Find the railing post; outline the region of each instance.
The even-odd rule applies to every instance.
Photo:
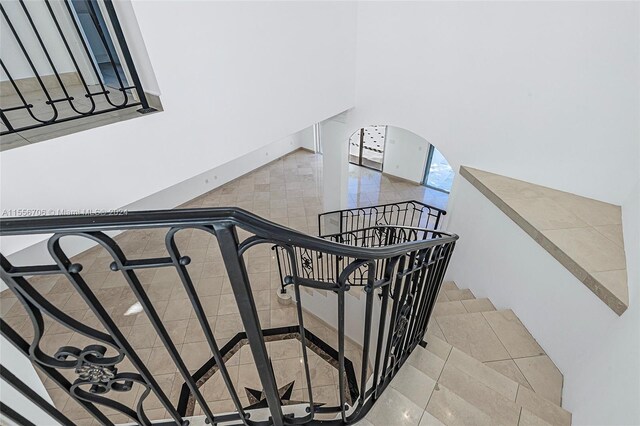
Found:
[[[0,364],[0,377],[9,384],[17,391],[62,425],[69,426],[73,426],[74,423],[30,387],[17,377],[10,371]],[[21,425],[26,423],[17,423]]]
[[[270,360],[268,356],[256,307],[244,262],[238,251],[238,239],[234,226],[228,223],[222,223],[213,225],[227,272],[249,343],[270,411],[274,426],[283,426],[283,414],[277,385]]]
[[[114,29],[115,34],[121,49],[123,56],[137,92],[142,108],[137,111],[143,114],[158,111],[149,105],[138,74],[120,24],[117,14],[113,5],[112,0],[104,0],[105,7],[108,13],[109,17]]]

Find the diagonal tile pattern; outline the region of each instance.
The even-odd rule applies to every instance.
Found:
[[[409,368],[405,365],[401,371],[406,370],[411,374],[399,375],[390,383],[394,392],[383,394],[374,408],[359,425],[367,426],[408,425],[418,426],[433,425],[483,425],[492,426],[497,424],[526,426],[533,425],[570,425],[572,415],[555,403],[533,391],[523,384],[504,375],[491,367],[491,363],[483,363],[428,332],[426,338],[428,344],[426,349],[418,347],[407,361]]]
[[[237,206],[276,222],[309,234],[317,234],[317,214],[323,211],[322,156],[299,150],[180,206],[185,208],[227,206]],[[83,264],[82,276],[108,313],[156,378],[169,399],[176,404],[184,382],[162,340],[156,332],[120,272],[110,271],[111,257],[105,250],[95,247],[73,258],[73,262]],[[181,255],[192,258],[187,270],[201,299],[210,326],[220,348],[243,328],[215,236],[200,230],[180,230],[175,237]],[[187,294],[175,270],[167,268],[140,270],[137,274],[171,339],[192,374],[200,368],[212,355]],[[276,263],[271,248],[264,245],[251,248],[244,256],[262,328],[295,325],[298,321],[294,305],[281,305],[275,291],[280,286]],[[385,176],[370,170],[350,165],[348,206],[362,206],[414,199],[445,208],[446,200],[442,193]],[[67,280],[56,276],[32,278],[33,286],[52,303],[70,316],[98,330],[104,330],[100,322]],[[306,400],[303,387],[307,381],[301,371],[299,342],[267,342],[279,387],[294,381],[292,400]],[[168,256],[165,241],[166,229],[126,231],[114,238],[128,258],[147,258]],[[334,368],[318,356],[310,354],[314,400],[337,405],[338,378]],[[245,350],[233,356],[227,363],[230,376],[242,403],[248,405],[245,387],[258,389],[257,372],[250,353]],[[51,355],[62,346],[70,345],[82,348],[95,342],[46,318],[46,331],[40,347]],[[2,318],[28,340],[35,334],[25,311],[9,290],[0,295]],[[203,396],[216,412],[231,411],[233,407],[230,394],[222,384],[221,375],[216,373],[201,386]],[[60,409],[78,424],[95,424],[86,411],[58,389],[50,379],[44,379],[45,386]],[[330,343],[336,331],[311,315],[304,315],[305,327]],[[143,404],[151,420],[167,418],[168,414],[156,396],[149,396]],[[115,394],[119,402],[132,406],[145,390],[135,384],[133,391]],[[347,340],[346,354],[359,372],[361,349]],[[109,419],[116,423],[128,422],[128,418],[107,409]],[[119,371],[136,371],[126,359],[118,367]],[[72,382],[76,377],[72,370],[63,370],[63,374]],[[202,413],[197,406],[194,414]],[[107,355],[116,352],[109,348]]]
[[[477,299],[469,289],[459,289],[454,282],[444,282],[427,334],[428,347],[416,349],[361,425],[418,425],[569,424],[572,416],[560,407],[562,375],[510,310],[497,311],[489,299]],[[321,157],[304,151],[298,151],[187,203],[182,207],[237,206],[307,233],[317,233],[317,214],[322,211],[322,176]],[[94,248],[73,259],[84,265],[83,277],[152,372],[171,401],[177,402],[183,381],[162,342],[121,276],[109,270],[110,257],[106,252]],[[182,255],[190,256],[192,261],[187,268],[202,299],[209,323],[221,347],[243,328],[216,241],[210,234],[196,230],[182,230],[175,237]],[[144,270],[139,275],[171,339],[192,373],[211,357],[205,337],[176,273],[170,269]],[[285,326],[297,323],[294,305],[281,305],[276,296],[279,279],[271,248],[258,246],[249,250],[246,262],[262,328]],[[391,179],[373,171],[350,166],[349,206],[362,206],[413,198],[444,207],[442,198],[433,198],[427,189]],[[266,342],[279,388],[291,385],[291,401],[309,400],[304,391],[306,380],[300,366],[301,347],[297,339]],[[100,323],[69,283],[56,277],[41,277],[33,281],[38,291],[71,316],[101,330]],[[242,405],[251,405],[245,388],[260,390],[256,367],[249,348],[244,346],[225,363]],[[128,257],[166,256],[164,237],[166,230],[122,233],[116,239]],[[319,356],[310,353],[314,401],[336,405],[338,391],[336,370]],[[81,347],[94,342],[45,318],[47,331],[40,346],[50,354],[65,344]],[[200,386],[204,398],[215,412],[234,411],[233,403],[219,373],[214,373]],[[11,294],[4,292],[0,298],[2,318],[26,337],[33,337],[33,331],[22,307]],[[77,424],[98,424],[78,405],[46,378],[44,383],[56,405]],[[335,340],[335,331],[313,316],[305,315],[305,327],[328,341]],[[151,396],[143,404],[151,420],[167,418],[168,414],[156,396]],[[129,405],[137,401],[144,389],[136,388],[131,392],[115,395],[118,401]],[[359,370],[360,347],[348,341],[347,352]],[[109,419],[117,423],[129,421],[115,412],[109,412]],[[118,366],[121,371],[135,371],[128,359]],[[196,404],[193,415],[202,415],[202,409]],[[76,375],[64,371],[69,380],[74,380]]]

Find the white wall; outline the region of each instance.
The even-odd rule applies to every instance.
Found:
[[[298,146],[305,149],[310,151],[315,152],[313,125],[306,128],[300,131],[295,135],[294,139]]]
[[[630,309],[620,318],[510,220],[459,177],[455,179],[450,201],[448,229],[461,235],[450,269],[450,277],[480,296],[490,296],[499,308],[511,307],[551,355],[565,375],[564,405],[574,413],[574,424],[639,424],[638,349],[640,332],[637,219],[630,222],[629,216],[638,217],[638,175],[640,168],[640,79],[640,3],[631,2],[361,2],[358,6],[358,45],[354,128],[371,123],[383,123],[411,130],[436,145],[456,171],[462,164],[617,204],[622,205],[632,298]],[[636,207],[625,204],[632,196]]]
[[[151,210],[171,206],[178,206],[264,165],[274,160],[300,148],[301,141],[305,140],[306,130],[288,136],[280,140],[263,146],[256,150],[209,170],[122,207],[122,210],[131,211]],[[22,237],[9,236],[2,239],[2,248],[19,246],[21,243],[33,241],[32,245],[12,253],[8,258],[14,265],[31,264],[37,263],[46,264],[51,262],[46,240],[42,240],[42,236]],[[77,239],[72,238],[61,242],[63,249],[68,256],[74,256],[94,246],[94,242],[84,239]],[[0,281],[0,291],[7,288],[4,282]],[[116,235],[120,232],[115,232],[108,235]]]
[[[418,183],[421,183],[424,176],[429,147],[429,143],[423,138],[407,130],[393,126],[387,126],[386,139],[384,150],[383,172],[392,175]]]
[[[123,207],[249,153],[351,107],[354,101],[355,35],[355,4],[331,2],[277,3],[247,2],[180,2],[146,1],[133,4],[142,35],[161,90],[164,112],[110,125],[7,151],[0,153],[1,208],[106,209]],[[2,245],[4,254],[15,253],[36,241],[32,239]]]
[[[407,129],[423,137],[438,148],[456,170],[463,164],[621,205],[636,177],[639,154],[638,101],[639,2],[361,2],[358,6],[358,53],[356,103],[355,114],[359,117],[358,124],[383,123]]]
[[[447,229],[460,235],[446,278],[454,280],[462,287],[470,288],[477,297],[489,297],[498,309],[512,309],[536,338],[564,375],[563,407],[573,413],[573,425],[640,425],[640,363],[640,273],[637,260],[640,256],[640,214],[639,197],[640,185],[636,184],[635,192],[629,194],[629,203],[622,205],[629,281],[630,307],[620,318],[565,268],[467,181],[460,176],[454,184],[448,218]]]

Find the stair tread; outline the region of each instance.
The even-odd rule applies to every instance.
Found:
[[[513,358],[532,357],[530,356],[545,355],[544,351],[533,337],[520,321],[512,310],[508,309],[499,311],[483,312],[482,314],[512,357]]]
[[[435,317],[465,313],[468,313],[461,301],[451,301],[447,302],[438,302],[435,304],[432,316]]]
[[[465,308],[467,312],[471,313],[476,312],[480,312],[495,311],[496,309],[491,301],[487,298],[480,298],[476,299],[462,300],[461,302]]]
[[[563,375],[548,356],[542,354],[542,356],[514,359],[515,363],[526,379],[533,391],[537,394],[553,402],[557,405],[561,405],[562,397]]]
[[[458,290],[459,288],[455,282],[453,281],[443,281],[441,286],[442,290],[446,291],[453,290]]]
[[[484,363],[484,364],[500,373],[505,376],[525,387],[532,389],[531,386],[516,364],[515,361],[510,359],[510,360],[493,361]]]
[[[562,425],[567,425],[571,424],[571,413],[559,406],[535,393],[535,392],[521,386],[518,391],[516,402],[536,416],[551,424]]]
[[[450,301],[457,301],[464,300],[475,299],[474,294],[468,289],[461,289],[457,290],[445,290],[444,292],[449,302]]]
[[[480,380],[467,374],[454,366],[451,362],[447,362],[444,368],[441,376],[438,382],[445,386],[451,391],[489,416],[498,424],[517,424],[520,412],[519,408],[515,401],[517,389],[514,389],[513,395],[510,399],[492,389]]]
[[[518,388],[518,383],[505,376],[472,357],[453,347],[448,360],[449,364],[455,367],[471,377],[477,380],[494,391],[500,394],[507,399],[515,401]]]
[[[496,309],[488,298],[482,298],[480,299],[471,299],[451,301],[439,301],[435,304],[433,313],[431,314],[435,317],[450,315],[469,313],[495,311]]]
[[[435,338],[444,340],[454,348],[481,362],[490,364],[484,366],[557,406],[561,406],[562,398],[563,376],[534,338],[510,309],[498,310],[490,310],[493,306],[489,300],[476,299],[466,302],[470,309],[488,309],[480,312],[460,312],[465,305],[463,301],[445,302],[438,302],[435,307],[427,338],[427,343]],[[482,300],[481,305],[475,302]]]
[[[447,342],[477,359],[483,362],[509,359],[510,355],[481,313],[464,313],[452,315],[442,316],[434,318],[444,335]]]
[[[432,334],[428,334],[426,338],[428,343],[425,349],[418,347],[407,362],[432,378],[441,371],[432,395],[427,404],[426,412],[444,424],[519,424],[524,425],[543,424],[570,424],[571,414],[558,405],[527,388],[517,381],[503,374],[451,345]],[[396,388],[401,389],[401,383],[397,383]]]

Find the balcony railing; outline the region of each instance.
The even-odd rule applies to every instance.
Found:
[[[124,215],[36,217],[4,219],[0,224],[1,237],[46,234],[51,263],[14,265],[1,255],[1,276],[27,313],[34,330],[32,338],[22,334],[1,318],[0,333],[30,360],[59,389],[64,391],[101,424],[113,425],[109,413],[121,413],[137,424],[150,425],[145,402],[153,397],[166,412],[167,424],[183,425],[196,403],[211,424],[230,421],[246,425],[323,424],[346,425],[362,420],[417,345],[421,343],[450,258],[458,236],[444,232],[392,225],[378,226],[323,238],[305,235],[235,208],[135,212]],[[81,239],[99,247],[112,272],[121,275],[167,352],[183,382],[178,403],[171,400],[146,361],[128,338],[113,312],[106,309],[84,273],[91,266],[72,260],[65,250],[66,239]],[[215,244],[207,249],[205,257],[216,251],[222,259],[244,329],[222,347],[206,315],[207,304],[201,294],[223,276],[195,283],[188,250],[180,248],[182,232],[201,232],[215,238]],[[262,328],[245,259],[253,248],[274,246],[285,254],[291,271],[288,276],[296,296],[295,317],[287,327]],[[159,314],[161,308],[151,296],[155,289],[150,272],[168,270],[177,273],[212,356],[199,369],[191,370]],[[297,339],[304,371],[303,400],[291,405],[285,398],[264,342],[278,336]],[[252,406],[242,402],[225,361],[242,344],[249,345],[262,388],[260,401]],[[96,324],[79,321],[47,297],[36,279],[55,275],[71,286],[97,319]],[[315,402],[308,355],[319,348],[338,373],[337,404],[323,405]],[[317,311],[319,301],[310,294],[317,289],[331,294],[320,308],[335,313],[336,339],[332,342],[309,331],[305,313],[311,302]],[[201,388],[205,374],[215,370],[232,399],[235,412],[219,413],[205,400]],[[113,232],[152,234],[164,240],[167,252],[149,258],[119,243]],[[74,424],[65,414],[45,401],[16,377],[18,372],[2,369],[2,378],[62,424]],[[51,327],[62,327],[80,334],[92,343],[83,348],[67,344],[57,347],[41,344],[42,337]],[[353,305],[346,296],[356,289],[366,296],[361,304]],[[3,405],[3,412],[20,423],[22,414]],[[358,342],[357,356],[348,351],[347,337]],[[126,404],[120,395],[137,391],[137,395]],[[323,266],[312,266],[312,262],[322,258]]]
[[[3,1],[0,4],[2,26],[6,28],[0,64],[2,71],[2,93],[0,109],[0,117],[3,125],[0,134],[4,135],[134,107],[140,107],[138,111],[142,113],[156,111],[149,104],[133,60],[112,0],[61,0]]]
[[[323,213],[318,216],[319,234],[321,236],[336,234],[383,225],[398,225],[410,227],[419,227],[433,229],[439,229],[442,217],[447,214],[445,210],[417,201],[405,201],[380,205],[339,210]]]

